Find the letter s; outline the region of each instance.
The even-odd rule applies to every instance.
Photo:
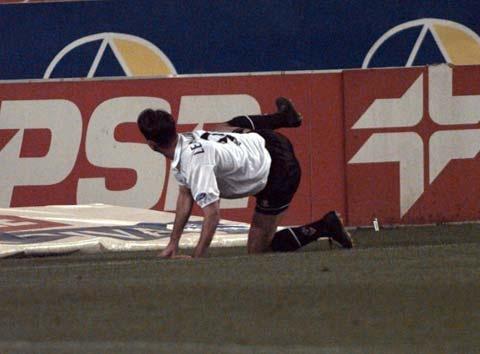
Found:
[[[104,178],[84,178],[79,180],[77,194],[77,204],[99,202],[110,204],[135,207],[148,209],[154,206],[160,198],[164,183],[166,168],[165,158],[159,154],[152,151],[146,144],[130,143],[121,143],[115,140],[114,135],[115,127],[122,123],[135,122],[139,113],[146,108],[162,109],[170,112],[170,104],[165,99],[150,97],[120,97],[105,101],[98,106],[93,113],[89,124],[86,139],[86,154],[89,162],[99,167],[114,168],[131,168],[137,172],[137,183],[130,189],[119,191],[112,191],[107,189]]]

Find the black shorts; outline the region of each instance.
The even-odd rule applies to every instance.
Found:
[[[263,214],[274,215],[279,214],[287,209],[299,185],[301,177],[301,172],[300,165],[295,156],[291,142],[286,137],[279,133],[272,130],[257,130],[250,132],[260,134],[265,140],[266,148],[270,155],[272,160],[267,182],[265,188],[256,195],[256,211]]]

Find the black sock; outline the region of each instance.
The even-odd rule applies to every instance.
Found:
[[[310,243],[316,241],[320,236],[328,234],[327,228],[323,219],[321,219],[313,223],[302,226],[284,229],[275,233],[271,245],[271,247],[274,252],[289,252],[294,251]]]
[[[272,114],[264,115],[256,115],[240,116],[233,118],[227,122],[230,126],[255,130],[266,129],[274,130],[279,128],[288,127],[288,117],[285,113],[281,113],[277,112]]]

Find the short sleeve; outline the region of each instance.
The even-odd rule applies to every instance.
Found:
[[[189,178],[189,184],[191,189],[192,195],[197,204],[202,208],[203,208],[216,201],[220,199],[220,194],[217,183],[213,165],[202,164],[197,166],[191,170]]]
[[[186,182],[185,178],[178,170],[174,169],[171,170],[173,174],[178,185],[182,186],[186,186]]]

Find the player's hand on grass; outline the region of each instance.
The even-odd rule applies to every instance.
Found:
[[[160,256],[163,258],[174,258],[177,256],[178,248],[178,244],[173,242],[174,243],[170,242],[169,243],[165,249],[160,253]]]

